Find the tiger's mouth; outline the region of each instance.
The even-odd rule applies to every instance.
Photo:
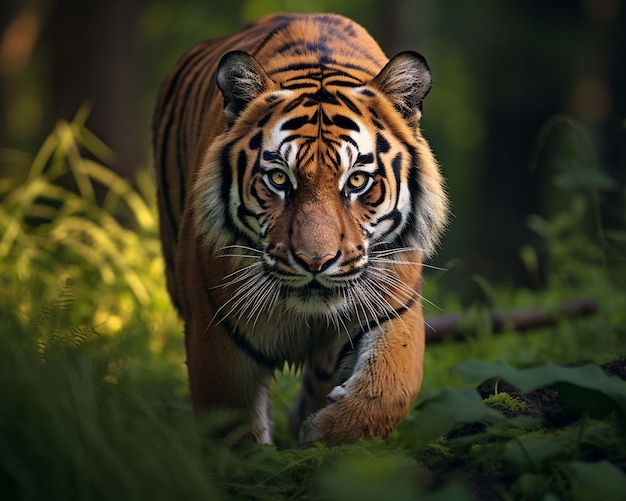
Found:
[[[285,292],[285,299],[293,306],[299,309],[304,309],[310,312],[314,309],[316,313],[322,313],[329,308],[335,309],[341,301],[341,296],[336,289],[327,287],[315,279],[305,285],[300,287],[290,287]]]
[[[318,300],[329,299],[335,295],[335,290],[325,286],[318,281],[314,279],[312,281],[302,287],[294,288],[289,291],[289,294],[304,300]]]
[[[314,279],[305,286],[302,288],[308,289],[312,291],[315,290],[320,290],[327,289],[329,288],[323,286],[320,282]]]

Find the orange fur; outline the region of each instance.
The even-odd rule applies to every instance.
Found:
[[[424,349],[424,328],[421,307],[421,261],[432,253],[445,224],[447,205],[442,178],[429,146],[420,133],[421,104],[430,87],[430,73],[422,57],[414,53],[402,53],[389,61],[364,29],[346,18],[332,15],[281,15],[265,17],[231,36],[203,42],[186,53],[165,80],[154,117],[154,139],[162,238],[169,292],[184,321],[191,396],[195,411],[233,410],[256,442],[271,442],[269,386],[274,370],[290,364],[303,368],[303,387],[290,411],[289,428],[302,444],[318,441],[333,445],[370,437],[387,437],[408,411],[421,386]]]

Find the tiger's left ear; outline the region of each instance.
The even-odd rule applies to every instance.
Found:
[[[216,83],[224,98],[224,113],[230,127],[251,101],[265,91],[273,89],[276,85],[255,58],[246,52],[238,50],[226,53],[221,59],[217,71]]]
[[[406,51],[398,54],[390,60],[377,76],[369,83],[377,88],[389,98],[394,106],[403,117],[408,120],[417,120],[421,117],[422,105],[423,100],[430,90],[432,82],[432,76],[425,59],[418,53],[411,51]]]

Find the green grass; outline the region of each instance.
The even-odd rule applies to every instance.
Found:
[[[182,326],[167,297],[158,234],[153,185],[148,174],[142,172],[133,187],[104,166],[111,153],[83,127],[84,115],[80,114],[72,123],[60,123],[33,159],[25,177],[0,181],[0,395],[0,499],[384,499],[469,499],[476,488],[471,479],[487,476],[501,496],[532,499],[550,495],[566,499],[617,498],[626,491],[625,461],[624,384],[579,371],[551,373],[549,362],[565,364],[587,361],[603,363],[626,354],[626,271],[618,259],[626,241],[620,231],[598,230],[595,206],[602,186],[586,186],[587,191],[572,189],[569,206],[546,219],[535,216],[529,222],[544,242],[541,248],[526,247],[520,255],[530,272],[542,280],[533,291],[496,286],[477,279],[494,309],[540,305],[551,312],[569,298],[592,297],[601,305],[598,315],[578,321],[564,318],[551,327],[524,334],[509,332],[494,335],[486,321],[485,306],[463,305],[479,331],[468,333],[466,340],[427,348],[424,389],[411,413],[388,442],[372,441],[334,448],[294,449],[286,434],[285,411],[298,386],[295,374],[278,375],[274,390],[277,446],[235,447],[202,439],[221,417],[198,421],[192,419],[183,360]],[[537,419],[508,418],[498,410],[512,402],[487,405],[473,388],[481,379],[499,372],[523,385],[554,384],[583,412],[583,420],[558,431],[544,430]],[[438,275],[431,276],[425,294],[449,312],[462,306],[457,297],[437,286]],[[515,373],[513,368],[539,367],[530,380],[526,372]],[[511,365],[486,365],[466,360],[503,361]],[[539,253],[546,267],[539,273]],[[464,467],[451,468],[455,461]]]

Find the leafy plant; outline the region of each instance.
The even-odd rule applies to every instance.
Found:
[[[478,360],[468,360],[456,366],[454,371],[468,381],[478,382],[495,377],[504,379],[522,391],[529,391],[542,386],[553,385],[558,390],[560,398],[570,405],[593,417],[603,418],[613,411],[620,411],[625,415],[621,418],[626,418],[626,382],[620,379],[607,376],[596,364],[588,364],[578,367],[561,367],[549,363],[542,366],[519,370],[503,362],[494,363]]]
[[[74,321],[89,323],[103,333],[114,334],[134,319],[141,318],[158,329],[151,338],[152,348],[162,352],[173,343],[168,333],[180,328],[166,293],[157,224],[153,184],[146,172],[140,174],[136,181],[140,192],[95,159],[111,159],[112,153],[83,126],[88,112],[82,108],[71,123],[60,121],[36,155],[25,179],[15,178],[3,181],[0,196],[0,258],[4,264],[2,278],[6,285],[28,281],[32,290],[44,295],[26,294],[20,299],[20,309],[24,314],[33,313],[38,301],[50,298],[60,286],[70,279],[73,295],[82,299],[72,304],[71,316]]]

